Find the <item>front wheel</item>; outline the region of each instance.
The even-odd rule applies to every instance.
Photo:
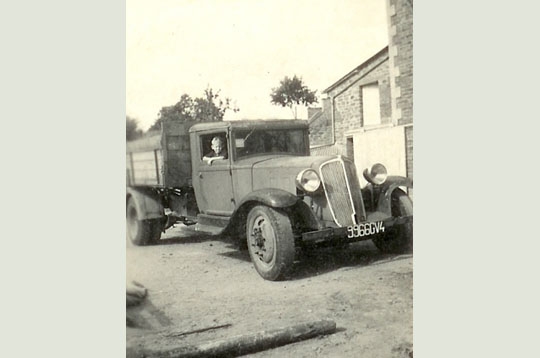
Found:
[[[264,279],[273,281],[282,278],[292,268],[295,254],[294,238],[289,217],[285,214],[279,211],[269,207],[259,205],[251,209],[247,218],[246,231],[248,248],[251,259],[257,271]]]
[[[412,250],[413,242],[413,226],[412,221],[392,228],[382,236],[374,239],[373,241],[376,247],[381,251],[387,253],[404,253]],[[392,217],[413,216],[413,208],[412,201],[405,192],[400,189],[397,189],[392,192],[391,203]]]
[[[158,219],[138,220],[138,212],[133,198],[130,198],[127,205],[126,220],[127,218],[127,234],[131,242],[135,245],[139,246],[153,244],[157,242],[160,238],[163,226],[162,220]]]

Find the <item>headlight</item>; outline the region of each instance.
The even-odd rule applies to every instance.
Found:
[[[363,175],[366,180],[371,183],[377,185],[383,184],[386,181],[387,177],[387,170],[384,165],[380,164],[381,163],[377,163],[372,166],[370,170],[366,169],[364,170]]]
[[[308,193],[312,193],[318,190],[321,184],[321,181],[317,173],[312,169],[305,169],[298,174],[296,178],[296,184],[298,188]]]

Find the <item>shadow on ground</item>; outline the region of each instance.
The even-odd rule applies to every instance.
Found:
[[[411,256],[410,254],[406,255],[386,254],[380,252],[371,241],[366,241],[351,244],[345,247],[335,248],[323,248],[304,250],[297,255],[297,261],[288,276],[286,280],[297,280],[319,275],[347,267],[359,267],[380,264],[398,259],[403,259]]]
[[[318,248],[298,251],[293,269],[287,276],[285,280],[298,280],[307,278],[330,272],[347,267],[358,267],[383,264],[392,261],[409,258],[413,254],[385,254],[379,251],[370,240],[351,244],[345,247],[335,248],[336,247]],[[241,250],[231,241],[228,247],[232,250],[218,255],[247,262],[251,262],[248,250]]]
[[[219,234],[217,235],[205,232],[196,231],[194,226],[178,225],[171,229],[168,229],[165,234],[162,234],[162,238],[154,245],[190,244],[194,244],[213,241],[217,241],[229,244],[231,248],[239,248],[238,243],[227,234]]]
[[[343,247],[334,247],[303,249],[297,252],[295,264],[291,272],[287,275],[286,280],[297,280],[315,276],[347,267],[359,267],[387,263],[385,262],[411,257],[411,252],[405,255],[389,254],[385,254],[379,251],[371,241],[366,241],[356,242]],[[195,244],[207,242],[218,241],[226,244],[226,248],[231,250],[226,252],[217,254],[225,257],[246,262],[250,262],[251,260],[247,249],[241,250],[237,242],[227,235],[213,235],[196,231],[191,227],[180,226],[163,237],[156,245],[164,245]]]

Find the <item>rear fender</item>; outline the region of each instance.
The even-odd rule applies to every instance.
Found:
[[[391,216],[391,200],[392,192],[397,188],[403,186],[403,187],[412,188],[413,186],[413,181],[409,178],[398,176],[389,176],[383,184],[378,186],[377,211],[384,213]]]
[[[137,208],[138,220],[141,220],[165,218],[164,209],[160,196],[154,191],[150,189],[137,189],[128,187],[126,190],[126,205],[129,198],[133,199],[136,207]]]

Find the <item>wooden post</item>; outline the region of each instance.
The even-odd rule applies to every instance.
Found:
[[[236,336],[219,340],[207,342],[192,346],[165,349],[157,351],[152,350],[136,351],[133,349],[128,350],[126,357],[145,357],[149,358],[153,357],[174,358],[209,357],[237,356],[260,351],[307,339],[320,335],[330,334],[335,332],[336,328],[336,322],[329,320],[323,320],[305,323],[283,328]]]

